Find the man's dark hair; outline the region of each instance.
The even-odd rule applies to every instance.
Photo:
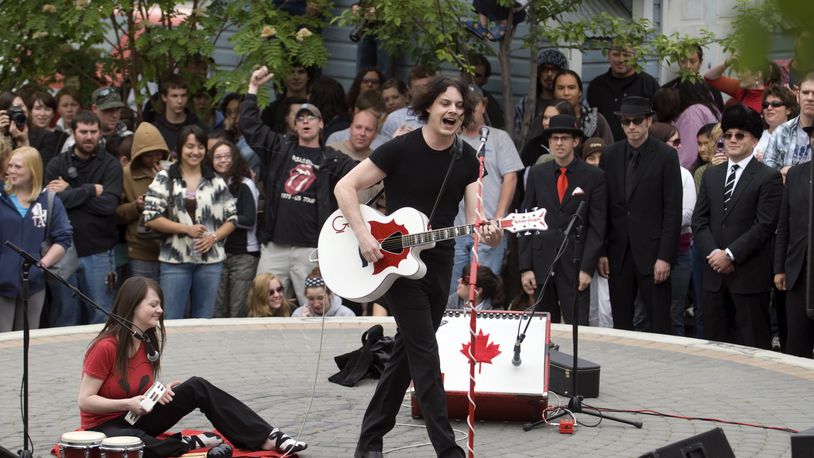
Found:
[[[77,128],[78,124],[90,125],[94,124],[101,128],[100,122],[98,117],[92,111],[86,110],[82,110],[75,114],[71,122],[71,129],[75,131]]]
[[[208,132],[207,136],[207,140],[216,140],[220,142],[226,141],[234,143],[235,139],[233,135],[229,132],[222,128],[218,128],[212,130]]]
[[[319,76],[314,79],[309,96],[309,101],[318,108],[322,115],[323,122],[328,123],[336,117],[340,117],[349,118],[350,112],[342,85],[335,79],[325,76]]]
[[[243,98],[242,94],[232,92],[225,95],[222,100],[220,104],[220,109],[225,115],[226,113],[228,104],[233,100],[237,100],[242,103]]]
[[[356,102],[353,108],[358,111],[365,110],[372,110],[382,114],[386,112],[386,108],[385,103],[380,91],[368,90],[363,92],[356,98]]]
[[[415,65],[410,71],[408,75],[408,86],[412,87],[413,80],[426,78],[429,77],[434,77],[436,74],[436,70],[435,68],[423,65]]]
[[[487,78],[491,76],[491,65],[486,57],[483,54],[477,53],[472,56],[470,63],[474,66],[480,65],[484,67],[484,77]]]
[[[188,85],[182,77],[178,75],[170,75],[161,82],[160,87],[160,91],[161,95],[167,95],[170,89],[188,89]]]
[[[574,77],[578,85],[578,89],[582,92],[584,92],[584,87],[581,78],[578,73],[572,70],[568,69],[559,70],[554,79],[554,87],[552,87],[552,92],[556,86],[556,82],[560,76],[565,75],[570,75]]]
[[[412,108],[417,115],[419,120],[425,123],[427,122],[429,115],[428,111],[438,97],[451,87],[459,91],[462,97],[464,105],[464,109],[463,126],[466,127],[471,120],[474,106],[470,97],[467,97],[468,89],[467,85],[462,79],[440,75],[435,77],[431,80],[424,93],[413,99]]]
[[[699,57],[699,61],[703,62],[703,49],[700,44],[696,44],[696,48],[695,51],[698,55]]]

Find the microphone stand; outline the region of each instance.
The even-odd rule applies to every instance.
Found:
[[[584,410],[583,396],[577,394],[578,380],[578,339],[579,317],[579,302],[577,298],[579,292],[579,275],[581,270],[582,254],[582,241],[584,234],[584,222],[578,210],[572,220],[575,235],[574,242],[574,258],[575,280],[572,307],[572,329],[573,351],[572,386],[567,410],[562,410],[555,414],[532,423],[528,423],[523,426],[524,431],[528,431],[540,425],[544,424],[568,414],[582,413],[602,419],[606,419],[634,426],[640,429],[643,424],[639,421],[633,421],[607,415],[599,411]],[[568,237],[572,224],[570,223],[565,233],[564,246],[568,244]]]
[[[19,458],[32,458],[33,454],[33,450],[28,450],[29,440],[29,359],[30,337],[30,324],[28,318],[28,305],[30,280],[29,276],[31,268],[33,264],[25,257],[22,264],[22,285],[23,319],[23,373],[22,377],[23,383],[23,449],[18,451]]]

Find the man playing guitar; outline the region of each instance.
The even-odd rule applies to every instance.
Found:
[[[439,75],[430,82],[425,93],[415,99],[412,106],[424,126],[384,144],[345,176],[334,188],[339,207],[357,238],[361,256],[371,264],[383,257],[379,241],[375,239],[360,212],[357,192],[384,180],[388,214],[402,207],[412,207],[430,216],[430,226],[441,228],[451,226],[457,212],[459,202],[464,199],[469,224],[474,223],[476,218],[478,163],[473,148],[455,137],[471,116],[473,103],[466,98],[467,85],[461,80]],[[411,378],[425,419],[429,437],[438,457],[464,457],[464,451],[455,442],[455,437],[448,420],[446,398],[442,380],[435,332],[440,324],[448,296],[453,259],[453,242],[445,241],[421,253],[421,258],[427,266],[427,275],[420,279],[400,278],[395,281],[386,295],[398,327],[393,350],[365,414],[354,457],[382,457],[383,435],[392,429]],[[498,245],[503,234],[490,224],[478,228],[482,240],[489,245]]]

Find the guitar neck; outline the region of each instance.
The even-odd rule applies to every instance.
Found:
[[[472,234],[476,231],[476,224],[469,224],[467,225],[455,226],[446,228],[411,234],[402,236],[402,246],[408,247],[424,245]],[[485,223],[500,227],[500,220],[490,220]]]

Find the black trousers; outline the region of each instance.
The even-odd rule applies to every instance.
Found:
[[[609,277],[609,289],[614,325],[617,329],[633,330],[634,305],[638,293],[643,303],[650,321],[650,331],[658,333],[671,334],[671,323],[670,312],[672,289],[669,279],[659,284],[654,284],[654,277],[652,273],[652,266],[649,275],[641,275],[634,262],[630,246],[628,243],[621,267],[611,266],[611,273]]]
[[[724,282],[718,291],[705,290],[704,295],[704,330],[706,339],[723,342],[734,343],[768,350],[771,346],[771,334],[769,310],[770,292],[767,287],[766,293],[748,294],[732,293]]]
[[[811,358],[814,347],[814,320],[808,317],[806,309],[806,281],[807,275],[805,266],[793,288],[787,291],[785,308],[787,327],[787,336],[785,344],[785,352],[789,354],[802,357]]]
[[[465,457],[464,451],[455,443],[455,437],[448,419],[447,402],[440,371],[440,361],[435,333],[440,324],[448,297],[452,263],[452,253],[450,249],[444,256],[422,256],[429,270],[424,278],[416,280],[404,278],[396,280],[386,295],[398,328],[394,341],[394,347],[364,416],[356,452],[357,457],[366,451],[381,451],[383,447],[383,438],[394,426],[406,391],[412,378],[425,421],[428,435],[438,457]]]
[[[173,388],[175,395],[172,401],[166,405],[156,404],[150,413],[141,417],[133,426],[127,423],[123,416],[109,421],[91,429],[104,433],[109,437],[122,436],[137,436],[145,443],[144,454],[145,458],[156,458],[172,456],[180,456],[191,449],[177,437],[173,437],[161,440],[155,438],[166,431],[198,407],[216,429],[237,447],[252,450],[259,450],[273,429],[270,425],[242,402],[200,377],[193,377]]]
[[[573,324],[573,311],[575,286],[574,282],[579,280],[568,279],[575,274],[573,263],[566,263],[558,262],[547,284],[542,298],[535,311],[549,312],[553,323],[560,323],[560,312],[566,323]],[[577,304],[579,313],[579,325],[588,325],[590,304],[590,288],[576,293]],[[538,279],[538,288],[535,294],[539,296],[542,281]],[[565,269],[572,270],[566,275]]]

